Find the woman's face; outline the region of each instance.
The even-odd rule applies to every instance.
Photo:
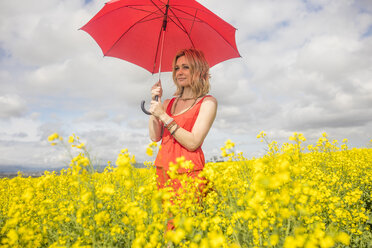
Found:
[[[191,85],[191,79],[190,66],[188,62],[185,57],[186,56],[182,56],[177,59],[176,64],[174,69],[175,71],[175,76],[177,84],[182,87],[186,87]]]

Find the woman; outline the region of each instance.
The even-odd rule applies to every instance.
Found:
[[[163,188],[169,179],[168,172],[170,162],[176,163],[176,158],[183,156],[186,161],[191,160],[194,165],[193,170],[179,169],[177,173],[186,173],[193,178],[197,177],[204,167],[205,161],[203,152],[201,148],[203,142],[215,119],[217,108],[217,101],[213,96],[207,95],[210,89],[209,78],[209,66],[202,52],[192,49],[186,49],[177,53],[173,62],[173,80],[177,88],[173,98],[161,102],[162,90],[160,82],[156,83],[151,89],[152,99],[150,109],[149,131],[151,140],[157,142],[162,140],[161,147],[156,158],[155,163],[158,179],[159,188]],[[172,186],[176,190],[181,186],[178,184]],[[155,101],[155,96],[159,96],[158,101]]]

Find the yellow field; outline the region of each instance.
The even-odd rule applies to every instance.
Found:
[[[134,158],[125,149],[120,153],[114,167],[109,164],[103,173],[94,172],[84,145],[76,136],[71,136],[68,142],[83,152],[71,161],[70,168],[59,173],[46,173],[40,178],[25,178],[20,175],[14,179],[0,179],[0,247],[168,247],[245,247],[369,247],[372,243],[372,201],[371,197],[372,183],[372,148],[349,149],[345,139],[339,147],[336,141],[329,141],[325,133],[315,145],[304,148],[305,137],[295,133],[286,144],[279,147],[274,141],[268,144],[268,153],[263,157],[249,160],[238,154],[234,154],[234,144],[229,140],[221,151],[230,162],[208,163],[202,174],[209,180],[202,199],[194,190],[197,183],[174,172],[180,166],[191,166],[181,158],[176,165],[172,165],[171,176],[185,181],[183,191],[176,194],[168,189],[157,191],[155,171],[150,162],[147,169],[133,169]],[[176,228],[167,232],[165,227],[171,218]],[[53,143],[64,142],[55,134],[48,138]],[[152,143],[147,152],[151,154],[156,145]],[[258,138],[266,140],[265,133],[259,133]]]

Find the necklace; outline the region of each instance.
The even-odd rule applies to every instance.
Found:
[[[198,98],[177,98],[180,100],[185,101],[190,100],[194,100]]]
[[[181,112],[180,114],[184,113],[186,112],[194,106],[196,102],[199,97],[195,98],[184,98],[188,100],[195,99],[195,100],[191,106],[187,109],[186,110]],[[181,98],[177,98],[177,99],[174,105],[173,112],[173,116],[174,114],[174,113],[176,109],[177,104],[179,99],[183,100],[185,100]]]

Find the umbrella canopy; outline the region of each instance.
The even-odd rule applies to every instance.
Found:
[[[116,57],[128,61],[144,68],[152,73],[172,71],[172,61],[177,51],[186,48],[194,48],[203,51],[207,61],[211,67],[218,63],[231,58],[240,57],[235,40],[236,29],[203,6],[194,0],[111,0],[85,25],[81,29],[90,34],[102,49],[104,56]]]

